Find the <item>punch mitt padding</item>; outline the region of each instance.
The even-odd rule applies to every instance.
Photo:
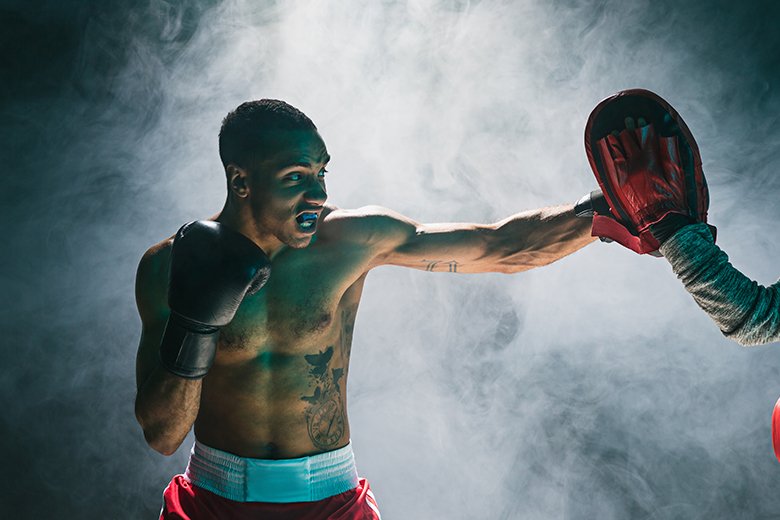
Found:
[[[640,254],[656,253],[660,245],[650,228],[673,214],[681,215],[693,222],[706,222],[709,196],[698,146],[689,128],[671,105],[655,93],[642,89],[633,89],[619,92],[598,104],[588,119],[585,130],[585,150],[593,173],[611,209],[611,222],[605,221],[609,217],[594,218],[592,234],[612,239]],[[647,124],[627,129],[625,121],[628,117],[635,119],[643,118]]]

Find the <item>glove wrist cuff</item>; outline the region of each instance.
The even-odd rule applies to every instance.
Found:
[[[600,189],[596,189],[582,196],[574,205],[574,212],[577,217],[588,218],[592,218],[596,214],[609,215],[610,213],[609,207]]]
[[[215,357],[219,335],[219,328],[192,321],[172,311],[168,320],[160,346],[159,355],[161,363],[168,371],[180,377],[191,379],[199,379],[205,376],[212,365]]]

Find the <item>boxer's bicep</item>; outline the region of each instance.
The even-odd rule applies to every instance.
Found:
[[[487,262],[491,229],[487,226],[468,223],[438,223],[436,224],[420,224],[408,238],[390,251],[386,258],[388,264],[412,268],[432,272],[468,273],[488,270]]]
[[[385,208],[374,208],[374,212],[366,217],[366,225],[370,230],[368,242],[374,250],[374,265],[393,265],[412,268],[432,272],[480,272],[484,270],[490,236],[493,231],[491,226],[468,223],[450,223],[422,224]]]

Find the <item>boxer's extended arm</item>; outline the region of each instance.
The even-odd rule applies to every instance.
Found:
[[[373,228],[371,237],[377,244],[374,265],[395,265],[435,272],[475,273],[484,272],[514,273],[549,264],[580,249],[594,240],[590,235],[590,219],[577,218],[571,205],[524,211],[490,225],[458,223],[421,224],[384,208],[366,208],[367,217]]]
[[[136,361],[136,373],[137,393],[135,405],[136,417],[143,430],[146,441],[155,450],[165,455],[171,455],[182,442],[193,425],[199,408],[202,379],[183,379],[165,370],[159,359],[159,347],[170,312],[166,297],[168,254],[158,248],[152,248],[140,261],[136,281],[136,300],[142,323],[142,333]]]
[[[717,324],[725,335],[745,346],[764,344],[780,340],[780,281],[769,287],[762,286],[748,278],[730,264],[726,253],[716,246],[706,224],[695,224],[684,227],[663,243],[660,250],[671,264],[672,268],[697,303]]]

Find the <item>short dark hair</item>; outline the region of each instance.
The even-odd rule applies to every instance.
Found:
[[[223,119],[219,135],[219,153],[224,167],[231,163],[244,168],[253,168],[269,152],[275,132],[289,130],[316,130],[316,126],[303,112],[283,101],[272,99],[262,99],[242,103]]]

